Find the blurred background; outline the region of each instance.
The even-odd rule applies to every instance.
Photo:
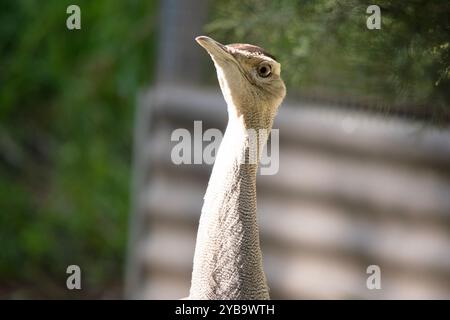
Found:
[[[0,10],[0,299],[54,298],[181,298],[188,294],[197,224],[211,165],[175,165],[170,161],[171,133],[176,127],[193,131],[193,120],[203,120],[203,129],[226,127],[226,111],[211,60],[192,38],[204,33],[223,43],[238,42],[257,44],[277,56],[289,93],[273,127],[280,129],[280,171],[274,176],[258,176],[258,206],[264,261],[273,298],[450,298],[450,3],[446,1],[318,1],[210,0],[124,1],[2,0]],[[82,271],[82,291],[66,289],[67,265],[78,264]],[[366,289],[366,267],[378,264],[382,277],[382,290]],[[366,29],[367,9],[372,3],[381,6],[381,30]],[[66,29],[67,7],[76,3],[81,9],[81,30]]]

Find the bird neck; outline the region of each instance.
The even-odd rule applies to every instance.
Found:
[[[263,269],[256,212],[256,176],[260,153],[267,139],[267,135],[251,127],[252,120],[230,114],[228,125],[219,149],[206,192],[199,225],[195,252],[190,295],[190,299],[269,299],[269,294]],[[259,127],[258,122],[253,125]]]

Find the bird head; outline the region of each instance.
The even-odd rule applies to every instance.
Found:
[[[286,93],[286,89],[283,81],[280,76],[281,66],[274,57],[258,46],[247,44],[234,44],[224,45],[206,36],[200,36],[195,39],[210,55],[215,65],[220,86],[225,99],[228,105],[228,111],[230,115],[234,115],[238,117],[243,116],[246,122],[253,127],[265,127],[270,126],[274,116]]]

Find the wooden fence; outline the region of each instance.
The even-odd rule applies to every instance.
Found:
[[[274,127],[279,129],[280,141],[279,172],[275,175],[258,177],[258,212],[264,261],[272,298],[300,299],[305,298],[352,298],[363,299],[450,298],[450,131],[427,127],[415,122],[340,109],[329,106],[287,101],[280,109]],[[220,91],[183,86],[161,86],[142,94],[136,116],[133,198],[127,277],[127,297],[143,299],[177,299],[188,295],[197,227],[208,179],[212,165],[174,165],[171,160],[171,151],[176,142],[171,142],[171,134],[175,128],[185,128],[192,132],[195,120],[202,120],[203,132],[209,128],[224,130],[226,123],[226,107]],[[366,285],[368,265],[378,265],[381,269],[381,290],[369,290]]]

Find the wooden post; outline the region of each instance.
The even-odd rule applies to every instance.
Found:
[[[203,34],[202,29],[207,17],[208,0],[167,0],[161,2],[160,28],[157,76],[157,84],[166,84],[199,82],[202,72],[200,72],[203,60],[198,58],[201,51],[193,39],[197,36]]]
[[[147,299],[143,287],[146,282],[145,269],[140,258],[139,250],[141,245],[148,233],[148,225],[146,225],[145,210],[141,205],[140,198],[146,187],[145,173],[149,166],[145,150],[146,150],[148,134],[152,130],[151,120],[153,109],[157,108],[157,102],[153,98],[157,96],[158,87],[169,85],[198,84],[201,79],[201,62],[205,59],[199,59],[199,55],[203,54],[202,50],[194,41],[195,36],[202,34],[202,28],[207,18],[208,0],[165,0],[160,3],[161,9],[159,27],[159,39],[158,60],[156,70],[156,82],[154,90],[149,90],[146,94],[142,94],[138,100],[135,117],[133,168],[133,172],[131,192],[131,215],[129,221],[129,237],[126,267],[125,299]]]

